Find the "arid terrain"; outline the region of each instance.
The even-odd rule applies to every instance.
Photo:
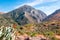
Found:
[[[30,6],[26,5],[25,5],[21,7],[6,13],[0,12],[0,40],[60,40],[60,9],[56,10],[55,12],[48,16],[43,12],[40,10],[38,10]]]

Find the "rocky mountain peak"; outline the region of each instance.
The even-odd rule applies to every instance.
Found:
[[[6,15],[10,18],[11,18],[19,24],[23,24],[21,25],[25,24],[30,23],[34,22],[32,23],[36,22],[34,23],[40,23],[46,16],[46,14],[40,10],[38,10],[30,6],[26,5],[22,6],[14,10],[9,12],[6,14],[5,13],[5,17]]]

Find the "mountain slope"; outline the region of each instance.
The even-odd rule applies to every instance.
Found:
[[[3,15],[6,13],[0,12],[0,28],[2,26],[6,27],[7,26],[11,26],[11,24],[18,24],[12,19],[7,17],[6,19]]]
[[[58,10],[57,10],[53,13],[43,20],[44,21],[60,21],[60,9]]]
[[[7,20],[9,19],[5,19],[0,13],[0,27],[3,26],[10,26],[11,22],[9,21]]]
[[[12,11],[5,14],[4,15],[5,18],[11,18],[12,19],[20,25],[23,25],[29,23],[37,23],[35,22],[40,23],[46,16],[47,15],[43,12],[39,10],[37,10],[34,8],[30,6],[26,5],[25,5],[21,7]]]

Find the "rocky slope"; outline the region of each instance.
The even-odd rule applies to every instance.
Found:
[[[44,21],[60,21],[60,9],[58,10],[57,10],[46,18],[45,17]]]
[[[9,12],[5,14],[4,15],[5,18],[11,18],[12,19],[20,25],[24,25],[30,23],[40,23],[46,16],[47,15],[43,12],[39,10],[37,10],[34,8],[30,6],[26,5],[23,6],[19,8]]]

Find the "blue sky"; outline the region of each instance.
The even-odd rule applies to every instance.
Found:
[[[55,11],[55,10],[60,9],[60,0],[0,0],[0,12],[8,12],[15,9],[20,7],[24,5],[29,5],[39,10],[41,10],[47,14],[48,15],[49,15]]]

